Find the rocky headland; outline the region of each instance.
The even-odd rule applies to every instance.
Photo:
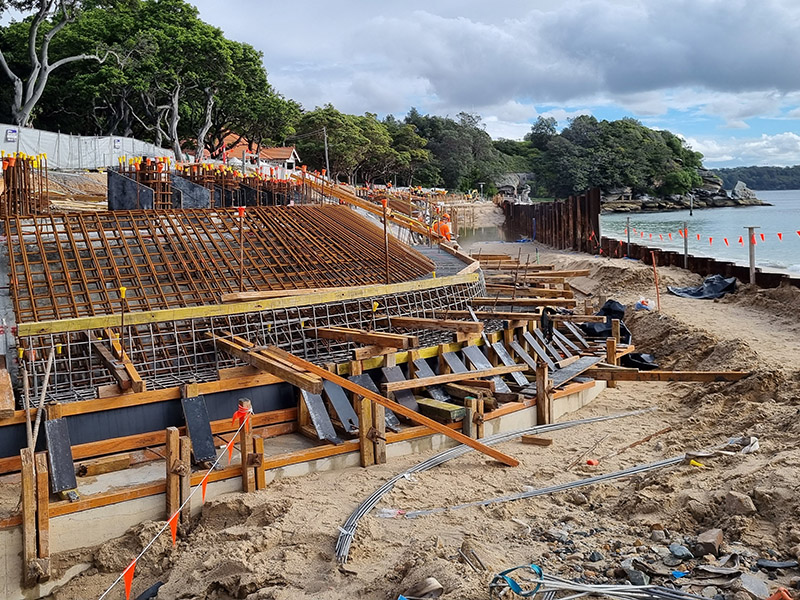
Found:
[[[662,197],[651,196],[646,194],[633,194],[631,188],[621,188],[604,191],[602,198],[602,212],[638,212],[682,210],[692,207],[696,209],[741,206],[769,205],[757,198],[756,194],[739,180],[729,194],[723,187],[722,180],[710,171],[702,170],[698,172],[702,180],[702,185],[683,195],[673,195]]]

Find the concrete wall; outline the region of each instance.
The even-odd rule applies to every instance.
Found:
[[[175,174],[170,175],[173,192],[173,206],[178,209],[187,209],[210,208],[211,193],[209,189],[194,183],[183,177]]]
[[[154,193],[151,188],[141,185],[129,177],[120,174],[112,170],[107,170],[108,192],[108,204],[109,210],[127,210],[152,209],[154,205]]]

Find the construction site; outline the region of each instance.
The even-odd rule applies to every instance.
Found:
[[[45,155],[3,157],[0,209],[3,233],[0,255],[3,365],[0,371],[0,594],[4,599],[100,599],[507,598],[538,596],[547,600],[594,596],[649,600],[789,600],[800,586],[800,503],[797,498],[800,293],[795,287],[740,285],[738,291],[711,302],[666,294],[667,286],[698,286],[706,273],[612,257],[602,249],[599,190],[538,207],[533,240],[474,242],[460,232],[487,222],[526,232],[531,218],[486,201],[418,190],[356,189],[304,169],[250,168],[137,156],[93,177],[97,189],[70,188],[71,175],[49,171]]]

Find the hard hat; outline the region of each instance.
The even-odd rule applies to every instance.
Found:
[[[448,220],[450,219],[450,215],[448,213],[444,213],[443,216],[444,219],[448,219]]]

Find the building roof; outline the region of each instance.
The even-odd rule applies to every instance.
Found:
[[[292,160],[294,155],[295,160],[299,161],[299,157],[294,146],[280,147],[261,148],[259,155],[260,160],[265,161],[273,161],[283,162]],[[229,157],[235,157],[241,159],[243,152],[250,152],[247,142],[243,139],[239,139],[239,135],[231,134],[225,138],[225,151]]]

